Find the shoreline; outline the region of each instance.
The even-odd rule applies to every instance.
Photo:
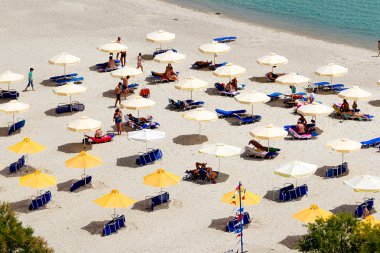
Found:
[[[306,32],[301,32],[290,28],[291,24],[287,24],[282,27],[275,24],[275,22],[271,22],[271,24],[266,24],[260,20],[251,18],[244,16],[239,16],[231,11],[222,12],[221,10],[214,9],[210,7],[191,2],[180,1],[174,0],[159,0],[159,1],[173,5],[196,12],[204,13],[205,14],[218,16],[223,19],[235,21],[240,22],[257,27],[260,27],[277,32],[281,32],[288,33],[292,35],[304,37],[309,39],[323,41],[334,44],[345,46],[349,46],[376,52],[376,41],[374,41],[373,46],[368,45],[366,46],[362,44],[358,41],[356,43],[352,41],[350,44],[347,37],[345,37],[347,40],[343,39],[339,39],[335,40],[328,38],[327,32],[326,35],[319,33],[319,35],[315,34],[311,34]],[[331,31],[330,35],[333,33]],[[233,36],[233,34],[230,35]]]

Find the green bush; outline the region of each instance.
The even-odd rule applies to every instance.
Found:
[[[355,218],[350,213],[342,213],[331,216],[328,220],[317,219],[315,223],[308,224],[308,234],[301,239],[298,245],[298,249],[303,252],[328,253],[371,253],[380,252],[380,225],[373,226],[366,224]]]
[[[1,203],[0,206],[0,252],[6,252],[39,253],[48,253],[53,252],[53,249],[49,248],[46,241],[42,238],[33,236],[33,229],[29,227],[23,227],[21,222],[17,220],[15,213],[11,209],[7,203]]]

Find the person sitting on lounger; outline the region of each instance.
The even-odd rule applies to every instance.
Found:
[[[298,122],[296,126],[296,127],[295,131],[299,134],[305,134],[306,131],[305,126],[305,125],[299,122]]]
[[[215,180],[217,178],[218,174],[217,172],[213,171],[211,167],[207,167],[206,172],[206,174],[207,178],[211,180],[213,182],[211,183],[216,183]]]
[[[236,91],[235,87],[230,83],[232,82],[230,82],[226,84],[224,88],[225,91],[230,92],[235,92]]]
[[[349,112],[351,111],[349,105],[349,104],[346,99],[343,99],[343,102],[340,107],[340,111],[343,112]]]
[[[255,140],[253,139],[249,141],[248,145],[252,145],[257,149],[265,151],[269,150],[268,149],[268,147],[263,146],[258,142]]]
[[[114,61],[112,56],[109,56],[109,60],[107,66],[107,68],[111,69],[115,69],[116,67],[115,61]]]
[[[364,219],[370,215],[370,213],[367,207],[365,207],[363,211],[363,219]]]
[[[357,112],[359,110],[357,108],[358,106],[355,100],[352,105],[352,108],[354,112]]]
[[[178,80],[177,74],[174,71],[172,66],[170,65],[172,64],[168,64],[167,68],[166,66],[165,74],[166,78],[171,81],[175,81]]]
[[[237,78],[235,77],[229,82],[231,85],[235,90],[235,92],[238,88]]]
[[[103,132],[101,128],[100,128],[96,130],[95,133],[95,138],[99,139],[103,137]]]
[[[195,176],[200,176],[200,170],[205,170],[207,163],[202,163],[196,162],[195,167],[197,168],[193,170],[187,170],[186,173],[190,173]]]
[[[314,102],[315,100],[315,95],[312,91],[309,95],[308,99],[308,103],[310,104]]]

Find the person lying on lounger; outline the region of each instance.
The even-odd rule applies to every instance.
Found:
[[[100,128],[96,130],[95,133],[95,138],[98,138],[99,139],[103,137],[103,133],[101,129],[102,128]]]
[[[169,63],[167,67],[166,66],[165,75],[168,80],[174,81],[178,80],[178,78],[176,72],[174,72],[173,68],[170,63]]]
[[[306,132],[305,125],[300,122],[298,122],[296,126],[296,127],[295,131],[299,134],[305,134]]]
[[[200,174],[200,170],[205,170],[206,168],[207,163],[202,163],[196,162],[195,167],[197,168],[193,170],[187,170],[186,173],[191,173],[192,175],[199,176]]]
[[[207,167],[206,172],[206,174],[207,178],[211,180],[213,182],[211,183],[216,183],[215,180],[217,178],[218,174],[218,172],[213,171],[211,167]]]
[[[116,61],[114,61],[112,56],[109,56],[109,60],[107,66],[107,68],[112,69],[113,69],[117,68],[115,62]]]
[[[130,120],[134,122],[137,122],[142,124],[145,123],[150,122],[152,117],[151,116],[146,118],[145,117],[141,117],[139,118],[135,117],[131,114],[127,114],[127,115],[129,119]]]
[[[265,151],[269,150],[268,149],[268,147],[263,146],[258,142],[255,140],[253,139],[249,141],[248,145],[252,145],[257,149]]]
[[[366,116],[364,114],[355,112],[355,111],[350,109],[349,104],[346,99],[343,99],[343,102],[341,106],[340,107],[340,111],[345,114],[351,115],[355,117],[365,118]],[[357,109],[357,104],[356,107]]]
[[[212,61],[197,61],[192,65],[198,66],[198,68],[202,68],[210,66],[212,63]]]

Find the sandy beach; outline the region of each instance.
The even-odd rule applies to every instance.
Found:
[[[12,119],[11,115],[0,114],[1,163],[0,184],[1,200],[11,203],[23,223],[32,227],[37,235],[42,235],[56,252],[222,252],[239,247],[235,235],[224,231],[226,219],[234,214],[233,207],[219,202],[223,194],[234,189],[240,180],[250,190],[263,197],[260,204],[246,208],[253,220],[245,232],[245,247],[250,252],[294,252],[294,242],[308,229],[290,215],[315,203],[326,210],[352,212],[365,195],[356,193],[342,182],[355,176],[366,174],[378,176],[377,165],[378,154],[376,149],[369,148],[345,156],[351,170],[348,176],[326,180],[318,173],[306,179],[299,179],[297,184],[308,183],[310,194],[300,200],[281,203],[272,200],[272,189],[294,180],[274,175],[273,170],[282,164],[295,160],[316,164],[320,168],[340,164],[341,155],[324,146],[329,140],[345,137],[358,141],[379,137],[378,124],[380,100],[376,83],[380,77],[378,70],[380,62],[376,52],[340,44],[335,44],[257,26],[229,19],[225,16],[199,12],[156,0],[78,1],[14,1],[2,1],[4,13],[0,16],[1,47],[0,73],[9,70],[26,75],[30,67],[34,68],[34,80],[36,91],[21,92],[27,81],[10,86],[20,92],[20,101],[31,104],[31,111],[18,115],[28,122],[19,134],[6,136],[6,123]],[[144,79],[153,71],[164,71],[165,65],[149,60],[144,61],[144,75],[131,80],[151,90],[151,99],[156,102],[156,106],[140,112],[140,116],[151,115],[161,124],[160,130],[166,132],[166,140],[148,145],[163,150],[164,158],[155,164],[140,167],[135,164],[136,153],[145,151],[145,144],[128,141],[126,132],[109,143],[89,146],[86,151],[103,159],[103,165],[88,171],[93,177],[92,188],[72,193],[66,190],[72,179],[79,179],[82,170],[66,169],[64,161],[81,151],[81,134],[66,131],[67,123],[82,116],[88,116],[102,122],[103,131],[114,131],[112,119],[115,108],[113,91],[118,81],[107,73],[98,73],[91,68],[97,63],[106,62],[108,55],[97,50],[97,46],[120,37],[128,47],[127,64],[135,67],[137,54],[150,55],[158,45],[145,41],[146,33],[161,29],[176,33],[176,40],[167,45],[186,55],[186,60],[172,64],[182,77],[193,76],[209,82],[209,90],[193,92],[193,99],[206,101],[205,108],[213,112],[215,108],[250,110],[250,106],[239,104],[232,98],[215,95],[212,90],[214,82],[225,81],[212,75],[212,71],[199,71],[190,69],[191,64],[198,60],[212,59],[198,52],[198,47],[216,37],[233,35],[238,37],[230,52],[217,58],[219,62],[228,61],[247,68],[247,73],[237,80],[246,84],[245,91],[276,92],[290,93],[289,87],[279,84],[257,82],[270,69],[256,64],[256,58],[274,52],[286,56],[290,63],[278,67],[278,72],[296,72],[310,78],[314,82],[326,80],[314,74],[314,70],[331,62],[348,67],[348,75],[334,79],[349,86],[357,85],[373,94],[369,101],[359,101],[359,109],[376,117],[370,122],[344,121],[328,116],[318,117],[318,127],[324,132],[314,140],[302,141],[277,140],[272,142],[273,146],[283,149],[275,160],[248,159],[243,156],[222,159],[221,171],[229,176],[225,182],[203,185],[187,182],[168,188],[172,200],[168,207],[149,212],[144,210],[142,202],[131,208],[117,210],[121,214],[125,214],[127,227],[113,236],[101,237],[102,227],[110,217],[112,210],[104,209],[91,202],[115,188],[139,201],[157,193],[159,189],[143,185],[143,176],[162,168],[183,177],[185,170],[193,169],[196,161],[204,162],[216,169],[219,161],[215,157],[198,153],[203,143],[223,143],[244,148],[250,139],[249,131],[255,127],[273,124],[280,127],[296,123],[298,117],[292,108],[286,108],[279,102],[255,105],[253,112],[262,116],[262,121],[253,125],[234,126],[224,119],[202,125],[202,136],[198,138],[198,124],[181,118],[183,113],[167,109],[168,99],[188,99],[191,94],[175,89],[173,83],[150,85]],[[20,157],[6,148],[28,137],[48,147],[43,153],[29,156],[31,166],[57,177],[58,187],[52,187],[53,203],[45,209],[30,212],[27,207],[35,190],[17,185],[20,174],[9,174],[7,166]],[[83,84],[89,91],[73,98],[85,104],[85,111],[73,114],[56,115],[53,109],[60,103],[68,102],[68,98],[55,96],[52,90],[54,86],[44,80],[62,73],[62,67],[48,65],[48,59],[62,52],[67,52],[81,58],[80,64],[68,67],[68,71],[79,73],[85,77]],[[337,95],[316,94],[316,100],[328,105],[342,101]],[[124,114],[137,112],[123,109]]]

